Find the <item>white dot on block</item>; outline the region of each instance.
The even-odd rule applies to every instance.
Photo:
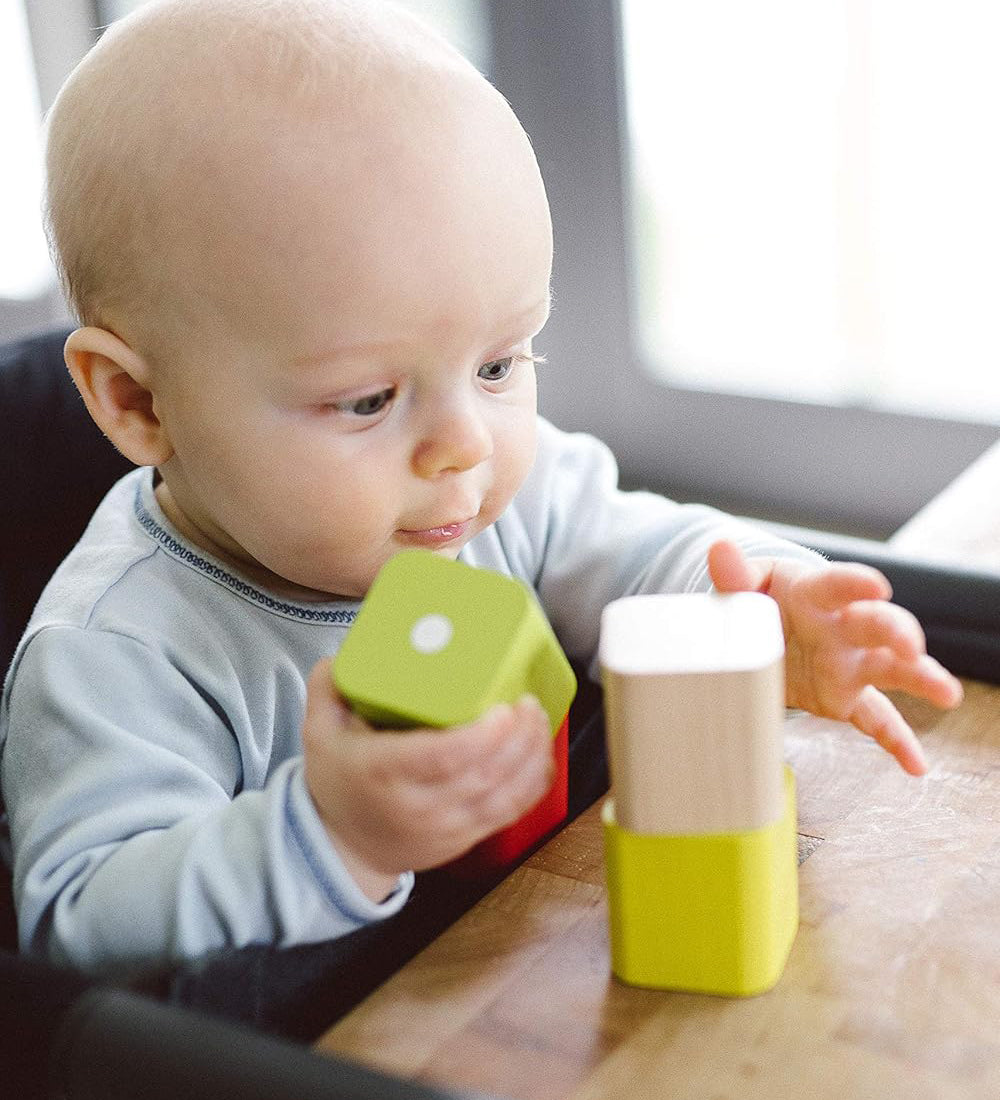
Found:
[[[453,623],[446,615],[431,613],[419,618],[411,629],[410,640],[414,649],[423,654],[432,654],[440,652],[447,646],[453,636]]]

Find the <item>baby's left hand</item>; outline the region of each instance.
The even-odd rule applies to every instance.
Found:
[[[911,612],[889,602],[892,587],[878,570],[859,564],[829,564],[816,567],[797,561],[767,558],[748,560],[735,542],[721,541],[714,544],[708,554],[709,572],[719,592],[756,591],[771,596],[779,605],[785,636],[787,705],[833,719],[849,722],[888,751],[908,773],[919,776],[927,772],[926,760],[917,737],[884,691],[900,690],[943,708],[957,707],[963,696],[962,684],[927,653],[923,630]]]

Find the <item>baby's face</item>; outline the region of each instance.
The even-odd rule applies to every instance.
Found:
[[[419,545],[454,558],[465,543],[497,519],[521,485],[534,456],[535,392],[532,341],[548,317],[552,234],[544,194],[528,142],[497,98],[403,113],[389,96],[384,115],[358,134],[316,123],[261,122],[244,148],[231,149],[204,170],[201,235],[177,243],[175,255],[201,305],[180,342],[182,354],[157,380],[156,409],[174,447],[158,492],[166,511],[188,536],[276,591],[301,598],[364,595],[380,567],[398,550]]]

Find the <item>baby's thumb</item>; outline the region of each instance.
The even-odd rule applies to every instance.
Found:
[[[330,658],[324,658],[314,665],[307,679],[306,713],[304,723],[304,732],[313,736],[330,735],[361,722],[337,692],[333,683]]]
[[[747,561],[741,548],[734,542],[727,540],[721,540],[714,543],[708,551],[708,563],[709,575],[716,590],[723,593],[745,591],[756,591],[762,580]]]

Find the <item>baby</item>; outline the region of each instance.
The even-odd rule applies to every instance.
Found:
[[[522,815],[547,792],[553,769],[546,716],[530,697],[453,731],[376,732],[347,710],[331,688],[328,666],[378,569],[401,548],[417,546],[521,578],[533,586],[568,654],[584,666],[594,661],[601,608],[625,593],[759,589],[779,602],[787,640],[788,705],[853,723],[917,776],[926,768],[917,739],[882,690],[900,689],[947,708],[959,703],[961,685],[925,653],[923,633],[875,570],[828,563],[709,509],[618,490],[612,456],[589,436],[564,434],[536,416],[534,340],[548,317],[552,236],[545,193],[530,143],[501,95],[437,35],[391,3],[350,0],[158,0],[111,28],[65,84],[48,121],[49,217],[53,246],[81,326],[66,343],[67,364],[95,422],[138,469],[115,486],[43,595],[6,678],[0,714],[3,783],[22,947],[92,971],[161,964],[250,943],[298,944],[328,939],[398,911],[418,870],[443,864]]]

